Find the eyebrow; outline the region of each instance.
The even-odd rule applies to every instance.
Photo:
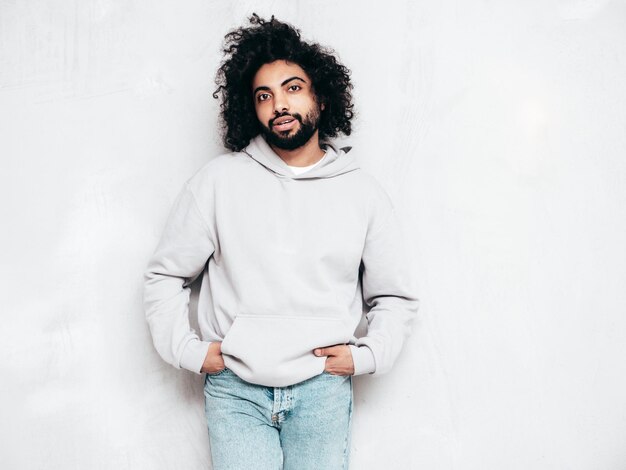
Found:
[[[308,83],[302,78],[297,76],[293,76],[283,81],[280,86],[282,87],[288,83],[293,80],[299,80],[303,82],[304,83]],[[259,86],[254,90],[253,95],[255,95],[259,91],[271,91],[270,87],[264,86]]]

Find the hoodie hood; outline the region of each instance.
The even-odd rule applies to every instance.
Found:
[[[326,152],[326,158],[321,164],[297,176],[289,167],[272,149],[262,136],[258,135],[250,141],[249,145],[241,151],[280,177],[287,177],[293,179],[308,179],[329,178],[360,169],[353,154],[348,154],[352,147],[344,147],[340,148],[330,141],[321,141],[320,145]]]

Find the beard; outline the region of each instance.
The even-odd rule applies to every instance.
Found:
[[[309,141],[318,129],[319,125],[321,112],[318,106],[309,112],[304,119],[297,113],[284,113],[276,117],[269,121],[270,128],[261,123],[261,133],[269,144],[281,149],[290,151],[301,147]],[[300,124],[298,129],[293,135],[289,135],[290,131],[276,132],[272,130],[274,120],[284,116],[290,116],[296,119]]]

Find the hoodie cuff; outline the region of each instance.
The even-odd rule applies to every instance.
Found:
[[[210,342],[198,340],[192,340],[187,343],[180,359],[180,367],[186,369],[199,375],[201,374],[201,370],[209,348]]]
[[[375,372],[376,366],[374,356],[370,348],[364,345],[361,346],[349,345],[351,352],[355,371],[353,375],[359,375],[368,373],[371,374]]]

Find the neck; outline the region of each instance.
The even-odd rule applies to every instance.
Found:
[[[272,149],[286,164],[291,166],[302,167],[314,164],[322,158],[325,152],[319,147],[319,136],[317,131],[306,144],[293,150],[286,150],[270,145]]]

